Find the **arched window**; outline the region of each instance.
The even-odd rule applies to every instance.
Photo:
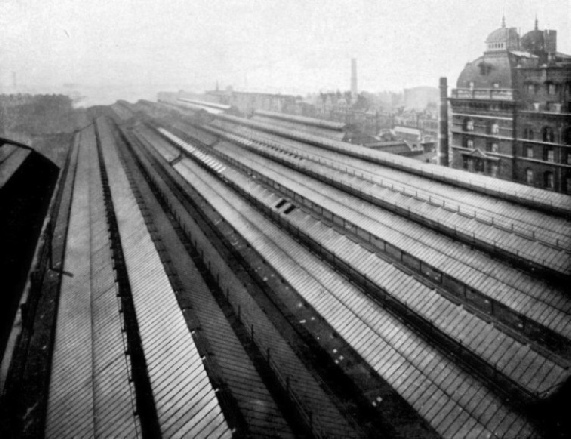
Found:
[[[542,131],[542,137],[544,142],[553,142],[555,141],[555,137],[553,129],[550,127],[544,127]]]
[[[534,133],[533,129],[529,127],[525,127],[524,130],[524,138],[527,139],[533,140],[534,138]]]
[[[497,142],[493,142],[495,143],[492,143],[491,148],[491,152],[496,153],[500,152],[499,151],[499,146]]]
[[[546,171],[544,174],[544,185],[545,189],[552,190],[554,189],[554,176],[553,172],[549,171]]]
[[[531,168],[527,168],[526,171],[526,183],[529,185],[533,185],[534,179],[534,174],[532,169]]]
[[[474,140],[469,138],[467,139],[465,139],[465,145],[463,145],[467,148],[472,149],[474,148]]]
[[[490,133],[494,135],[499,135],[500,130],[499,125],[497,122],[494,122],[490,124]]]

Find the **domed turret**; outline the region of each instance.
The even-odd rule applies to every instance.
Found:
[[[507,28],[505,25],[505,16],[502,21],[502,27],[499,28],[490,33],[485,42],[487,45],[487,52],[513,50],[519,50],[520,44],[520,39],[516,28]]]

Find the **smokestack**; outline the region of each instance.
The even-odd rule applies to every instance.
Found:
[[[440,103],[439,134],[439,144],[440,166],[449,166],[449,149],[448,126],[448,111],[447,88],[447,78],[443,76],[440,80]]]
[[[356,101],[358,92],[357,73],[357,63],[355,58],[353,58],[352,61],[352,67],[351,88],[351,92],[353,100]]]

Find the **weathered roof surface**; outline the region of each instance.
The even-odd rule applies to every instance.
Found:
[[[340,141],[345,137],[344,131],[330,130],[332,129],[325,128],[318,126],[309,125],[287,120],[275,119],[260,115],[255,114],[252,120],[285,129],[290,129],[320,137]]]
[[[200,337],[208,343],[208,351],[213,353],[208,360],[215,362],[220,372],[220,377],[228,385],[226,389],[230,392],[245,420],[249,437],[263,439],[273,436],[284,438],[291,438],[292,434],[272,397],[257,372],[255,365],[240,342],[224,312],[218,305],[215,296],[206,283],[201,272],[182,242],[169,239],[168,252],[177,257],[171,257],[171,265],[175,269],[182,284],[191,286],[192,291],[178,291],[179,306],[182,299],[191,310],[185,307],[185,315],[200,323]],[[278,340],[276,330],[220,254],[196,224],[189,220],[186,227],[192,227],[191,232],[194,239],[198,242],[197,247],[203,250],[204,264],[216,267],[221,292],[226,290],[228,301],[235,310],[238,305],[241,309],[240,318],[249,329],[254,325],[256,334],[262,333],[270,339]],[[138,128],[134,132],[140,137],[154,133],[153,137],[145,137],[145,142],[149,149],[155,148],[167,161],[173,155],[169,152],[176,148],[164,138],[149,129],[143,130]],[[161,236],[168,227],[160,218],[154,222]],[[253,316],[244,321],[246,313]]]
[[[473,88],[490,89],[494,88],[494,84],[499,84],[499,88],[506,89],[510,89],[515,87],[515,56],[506,51],[482,56],[466,64],[459,76],[456,83],[458,88],[469,88],[473,82]],[[488,74],[482,76],[480,64],[485,64],[489,69]]]
[[[411,174],[419,175],[429,179],[461,186],[473,190],[483,190],[494,196],[498,196],[505,199],[514,199],[554,208],[571,215],[571,196],[551,192],[481,175],[471,174],[467,177],[465,171],[425,163],[421,163],[413,159],[370,149],[364,147],[326,139],[290,130],[286,130],[252,121],[226,115],[219,115],[219,119],[259,130],[273,133],[286,138],[310,144],[342,154],[405,171]]]
[[[221,409],[214,389],[209,379],[191,334],[176,300],[175,295],[129,184],[107,125],[103,120],[99,124],[103,152],[121,237],[121,241],[130,282],[138,324],[161,431],[166,436],[207,437],[231,437],[231,433]]]
[[[521,272],[506,264],[487,258],[485,254],[468,250],[461,244],[438,234],[410,221],[405,220],[376,206],[368,205],[364,210],[362,201],[348,195],[337,189],[263,158],[254,156],[234,145],[225,143],[217,146],[216,149],[233,158],[268,176],[281,184],[356,226],[418,258],[441,271],[459,280],[473,289],[532,319],[571,340],[571,300],[547,285],[528,276],[522,276]]]
[[[176,102],[184,106],[188,106],[194,109],[200,109],[204,110],[209,113],[214,114],[222,114],[227,111],[231,109],[231,106],[203,101],[185,98],[178,98]]]
[[[306,368],[302,367],[297,356],[293,355],[287,345],[278,341],[282,338],[268,337],[276,332],[271,330],[266,339],[267,346],[271,347],[276,356],[273,361],[281,363],[283,368],[281,373],[291,377],[291,385],[300,399],[306,404],[309,399],[310,406],[321,406],[320,411],[313,414],[313,419],[316,424],[321,425],[325,433],[324,437],[355,437],[355,432],[347,423],[345,418],[326,396],[316,380],[307,372]],[[189,159],[184,159],[179,163],[175,164],[175,169],[197,189],[219,210],[221,205],[227,205],[230,210],[224,210],[224,217],[233,223],[236,213],[224,200],[224,195],[218,195],[218,186],[205,183],[206,173]],[[187,149],[193,156],[199,152],[190,145],[181,141],[181,145],[187,144]],[[240,206],[250,212],[247,203],[240,199],[235,199]],[[206,163],[218,172],[217,162]],[[273,264],[279,263],[279,259],[273,258],[266,259]],[[204,156],[195,155],[202,162]],[[290,280],[289,274],[285,279]],[[269,321],[261,322],[265,325]],[[267,258],[267,254],[262,254]]]
[[[82,131],[78,168],[76,174],[65,261],[56,332],[46,428],[46,436],[57,438],[81,436],[117,437],[136,437],[140,435],[139,420],[135,414],[135,397],[122,329],[123,324],[114,276],[101,183],[93,127]]]
[[[88,153],[82,148],[75,183],[69,229],[69,238],[66,244],[66,257],[63,269],[72,276],[63,276],[56,331],[46,429],[47,438],[70,437],[76,434],[86,436],[94,436],[95,431],[94,420],[93,370],[92,323],[90,279],[91,262],[90,234],[84,231],[90,230],[89,207],[89,194],[88,163],[85,157]]]
[[[511,412],[492,394],[479,388],[480,384],[420,339],[346,281],[279,228],[212,176],[185,158],[176,167],[180,171],[185,167],[189,167],[188,177],[194,187],[202,193],[216,209],[223,211],[226,219],[281,273],[312,306],[328,320],[339,333],[345,339],[434,426],[437,431],[444,435],[464,434],[487,431],[499,434],[509,429],[522,437],[534,434],[531,426],[519,416]],[[262,195],[265,190],[251,180],[243,186],[246,191]],[[465,404],[477,394],[477,404]],[[225,177],[229,177],[234,173],[229,169],[224,171]],[[274,203],[280,199],[274,196],[267,202]],[[493,420],[500,417],[504,420],[500,424]],[[448,414],[452,409],[454,416]]]
[[[432,199],[432,193],[420,188],[420,192],[425,194],[426,198],[419,196],[419,189],[410,189],[408,181],[395,191],[395,185],[375,182],[382,169],[375,169],[365,175],[362,171],[363,168],[350,170],[346,167],[347,162],[341,159],[333,166],[320,164],[318,158],[314,159],[305,152],[299,152],[311,160],[305,161],[294,161],[293,166],[309,170],[329,180],[334,180],[362,193],[366,199],[374,199],[396,210],[404,209],[409,217],[423,217],[430,224],[438,224],[439,229],[446,228],[455,236],[469,236],[470,242],[480,242],[484,245],[492,245],[496,248],[528,263],[562,274],[569,274],[571,270],[571,257],[566,250],[571,241],[555,238],[542,239],[543,232],[539,230],[536,238],[535,233],[528,234],[516,233],[513,226],[477,218],[475,210],[461,210],[461,201],[453,211],[450,205],[446,206],[446,201]],[[459,189],[452,187],[442,187],[448,191],[446,198],[454,198]],[[496,204],[496,199],[481,197],[480,205]],[[409,179],[416,180],[417,176],[408,176]],[[515,211],[526,210],[514,206]],[[268,151],[273,156],[279,152]],[[552,219],[547,215],[542,215],[547,219]],[[557,228],[553,233],[560,233]]]
[[[311,231],[315,228],[315,237],[323,248],[331,248],[338,258],[364,275],[420,313],[428,312],[431,320],[444,332],[457,339],[481,358],[490,362],[493,367],[497,367],[514,381],[531,392],[541,394],[560,385],[569,376],[562,368],[536,352],[530,351],[527,346],[493,328],[488,327],[486,322],[462,309],[451,308],[453,303],[408,275],[404,274],[369,250],[355,245],[340,232],[329,230],[325,225],[317,227],[314,220],[305,214],[295,211],[287,216],[293,221],[297,219],[296,226],[305,231]],[[336,189],[317,183],[306,177],[264,158],[255,156],[234,145],[226,145],[218,148],[234,159],[247,164],[250,168],[268,176],[277,182],[326,208],[331,212],[341,213],[345,200],[349,201],[351,197],[345,196]],[[465,335],[459,337],[460,333],[465,330],[462,326],[445,325],[448,313],[455,311],[467,325],[480,328],[478,332],[493,332],[495,341],[511,338],[510,345],[516,354],[510,360],[500,363],[492,357],[493,352],[485,349],[474,341],[475,331],[471,337]],[[544,368],[541,372],[529,373],[520,376],[517,367],[522,362],[539,366],[550,363],[549,367]],[[385,223],[397,222],[393,221],[382,221],[369,227],[365,226],[362,230],[375,231]],[[231,174],[230,170],[225,176],[239,180],[246,185],[247,179],[238,173]],[[366,210],[360,201],[352,204],[355,212]],[[564,323],[567,327],[571,322],[571,316],[567,315]],[[378,236],[387,237],[390,232],[381,232]],[[415,291],[414,297],[410,297],[410,291]],[[567,338],[571,339],[571,333],[567,332]],[[351,218],[343,215],[345,221]],[[360,221],[359,226],[363,227],[364,223]],[[532,366],[527,370],[536,370]]]
[[[272,119],[282,120],[304,125],[309,125],[331,130],[341,131],[345,128],[346,124],[339,122],[325,120],[296,115],[292,115],[283,113],[273,112],[268,111],[256,110],[254,114],[255,115],[263,116],[267,118]]]

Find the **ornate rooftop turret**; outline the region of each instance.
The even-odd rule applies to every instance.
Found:
[[[506,28],[505,15],[502,19],[502,26],[489,34],[486,40],[487,48],[487,52],[491,52],[511,50],[519,50],[520,46],[520,39],[516,28]]]

